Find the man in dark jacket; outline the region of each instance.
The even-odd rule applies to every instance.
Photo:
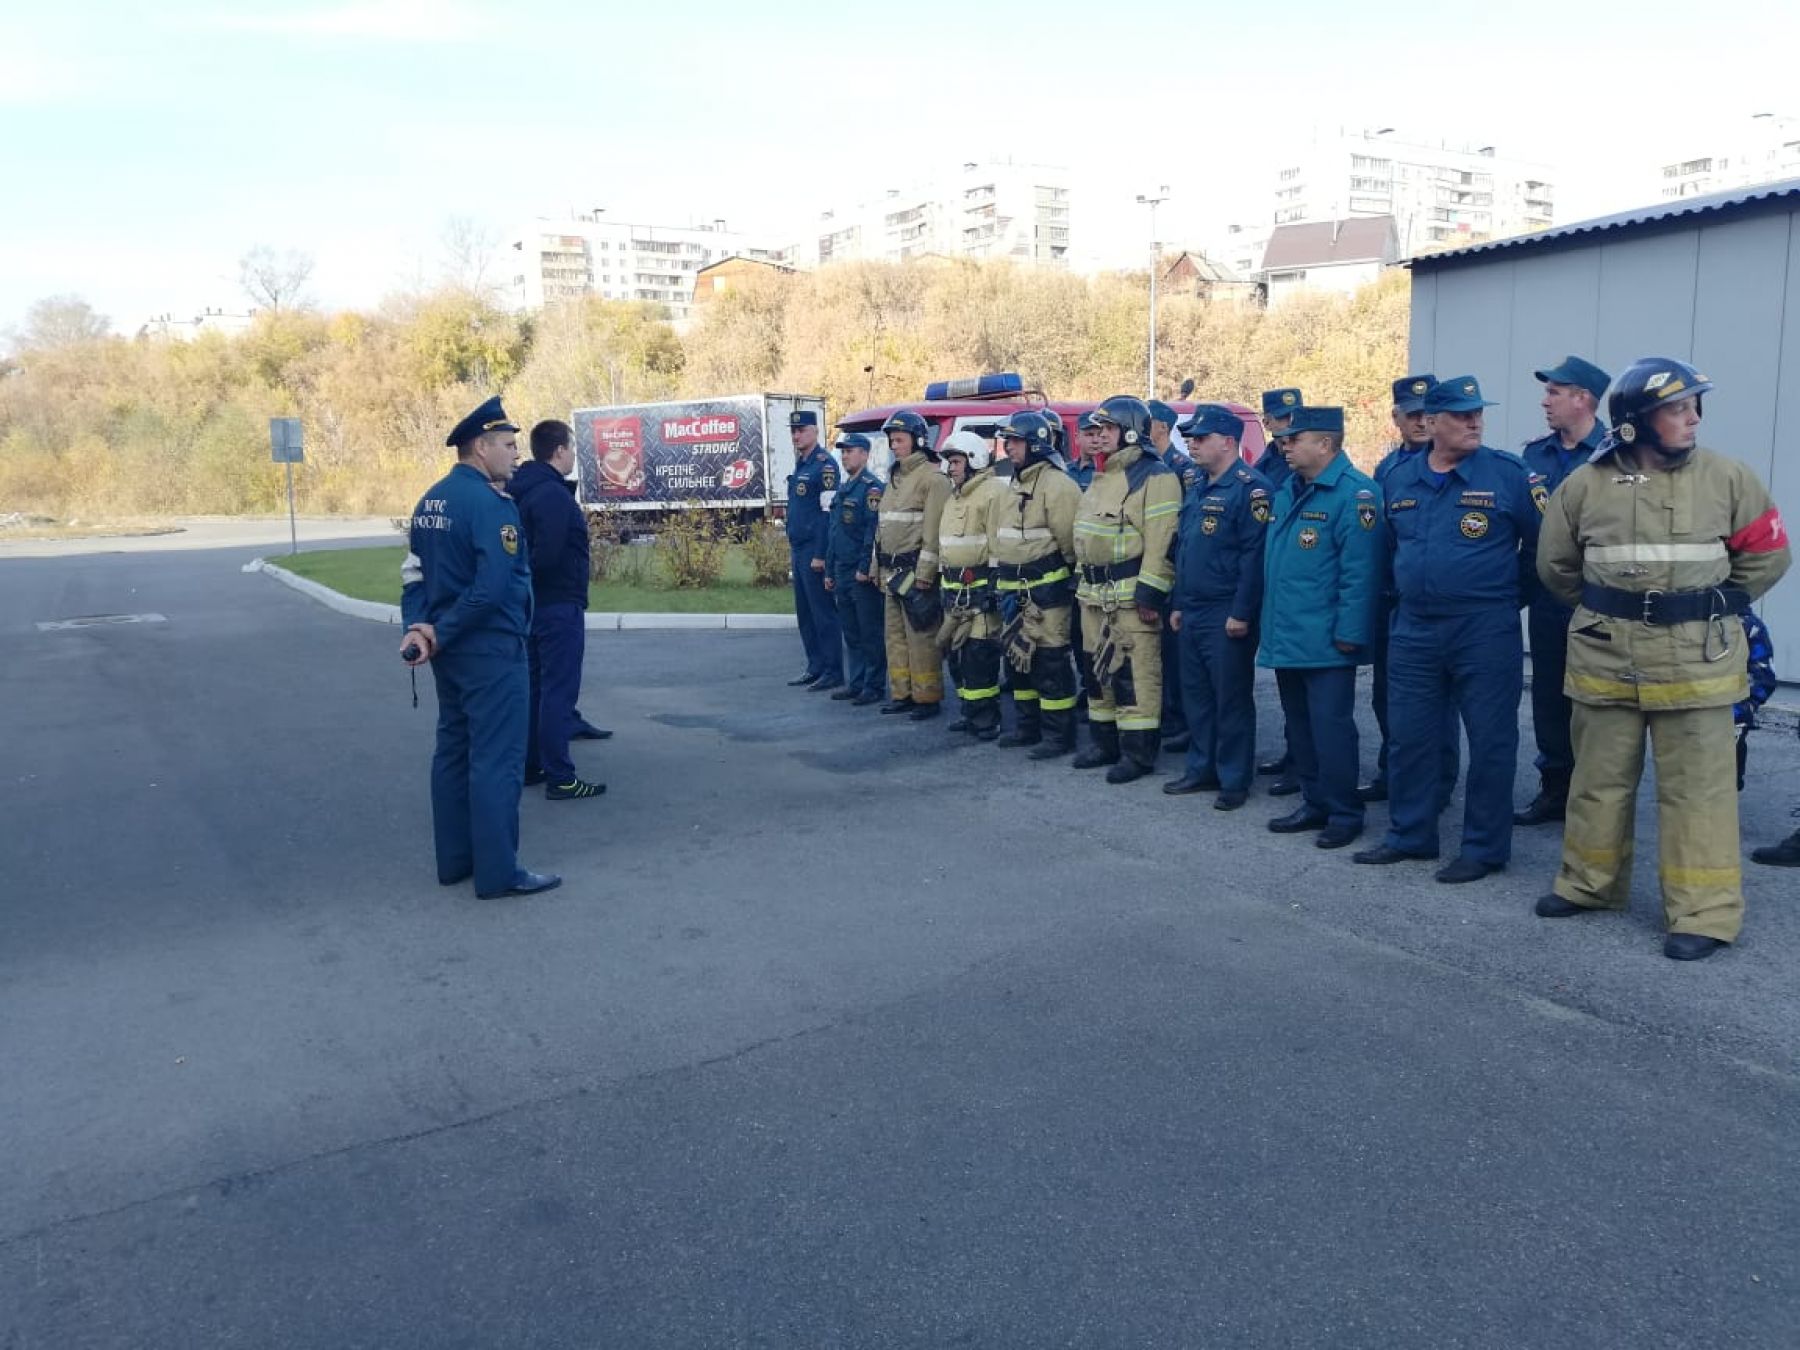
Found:
[[[580,779],[569,756],[569,742],[576,729],[576,707],[582,671],[589,572],[589,541],[585,517],[566,481],[574,461],[574,433],[567,423],[549,419],[535,425],[530,436],[531,460],[516,470],[508,489],[518,508],[530,566],[535,604],[529,642],[531,697],[525,783],[544,782],[549,800],[585,799],[603,794],[605,785]]]

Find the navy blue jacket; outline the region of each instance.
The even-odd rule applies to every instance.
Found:
[[[1274,516],[1265,548],[1265,584],[1258,664],[1273,669],[1352,667],[1370,662],[1382,562],[1379,529],[1382,491],[1341,453],[1310,484],[1292,472],[1274,495]],[[1349,654],[1338,650],[1337,641],[1357,648]]]
[[[1065,471],[1076,484],[1085,491],[1091,484],[1095,473],[1094,462],[1090,459],[1078,464],[1070,460],[1065,467]]]
[[[532,610],[531,573],[516,506],[511,498],[495,490],[484,474],[470,465],[459,463],[426,493],[416,507],[409,532],[410,551],[402,569],[402,613],[405,624],[432,623],[440,655],[458,651],[523,657],[523,642],[529,633]]]
[[[1532,494],[1528,471],[1517,457],[1482,446],[1436,484],[1426,455],[1412,456],[1389,472],[1383,487],[1393,587],[1401,610],[1423,616],[1453,616],[1498,606],[1516,607],[1526,600],[1525,578],[1533,574],[1543,505]]]
[[[878,522],[878,508],[886,484],[866,467],[862,472],[850,478],[838,489],[832,505],[826,556],[827,568],[836,580],[853,580],[856,572],[872,574],[872,558]]]
[[[1271,439],[1254,466],[1257,472],[1261,473],[1274,488],[1280,488],[1291,477],[1292,472],[1279,449],[1279,442]]]
[[[1420,454],[1428,452],[1431,444],[1427,442],[1424,446],[1413,447],[1403,443],[1392,448],[1377,464],[1372,475],[1378,484],[1385,484],[1386,478],[1395,468]]]
[[[1204,479],[1204,473],[1194,459],[1178,448],[1172,440],[1167,450],[1159,453],[1154,451],[1153,447],[1146,447],[1148,451],[1171,471],[1179,476],[1184,494],[1199,484]]]
[[[1586,463],[1605,437],[1606,427],[1597,417],[1595,424],[1574,450],[1563,450],[1559,433],[1552,432],[1523,446],[1520,456],[1533,476],[1531,480],[1532,495],[1542,508],[1570,474]],[[1538,579],[1534,568],[1527,579],[1527,598],[1532,605],[1572,615],[1572,610],[1549,593]]]
[[[785,527],[791,551],[809,561],[822,561],[826,558],[828,523],[824,505],[824,497],[837,489],[840,474],[836,460],[821,446],[815,446],[807,456],[796,463],[795,472],[787,477],[788,491]]]
[[[1272,517],[1273,489],[1263,475],[1240,464],[1226,470],[1217,481],[1202,481],[1186,494],[1179,522],[1176,546],[1174,608],[1185,611],[1225,606],[1229,617],[1254,623],[1260,619],[1267,526]]]
[[[507,489],[517,506],[528,551],[535,603],[540,604],[577,603],[585,610],[588,596],[590,546],[586,518],[564,478],[550,463],[530,459],[516,470]]]

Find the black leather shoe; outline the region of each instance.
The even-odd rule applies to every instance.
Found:
[[[842,687],[843,681],[837,677],[824,677],[808,686],[809,692],[824,692],[836,690]]]
[[[1362,830],[1360,826],[1337,825],[1328,825],[1315,839],[1314,843],[1317,848],[1329,850],[1345,847],[1360,837]]]
[[[546,775],[541,769],[535,770],[527,769],[524,774],[523,779],[524,786],[535,786],[543,784],[546,780]]]
[[[1713,954],[1728,944],[1722,940],[1698,934],[1676,933],[1666,937],[1663,950],[1665,957],[1674,960],[1689,961],[1703,959]]]
[[[438,881],[441,886],[454,886],[470,879],[473,875],[472,869],[447,876],[440,874]]]
[[[1282,834],[1307,832],[1324,829],[1329,823],[1329,817],[1323,812],[1303,806],[1288,814],[1268,821],[1268,828],[1271,832]]]
[[[1479,880],[1491,874],[1503,870],[1502,866],[1488,863],[1465,856],[1459,856],[1435,873],[1435,879],[1442,884],[1461,884]]]
[[[1244,791],[1235,791],[1227,790],[1219,793],[1213,804],[1213,809],[1221,811],[1234,811],[1244,806],[1248,799],[1248,793]]]
[[[847,687],[843,687],[832,692],[830,696],[833,701],[847,701],[860,697],[855,689]]]
[[[570,800],[592,798],[603,795],[606,790],[605,784],[585,781],[577,778],[567,783],[547,785],[545,793],[546,800]]]
[[[910,720],[921,721],[929,720],[938,716],[942,713],[942,703],[918,703],[913,706],[908,715]]]
[[[614,734],[612,730],[598,727],[583,721],[570,738],[574,740],[600,741],[610,739]]]
[[[522,869],[518,869],[508,887],[496,891],[478,892],[478,898],[489,899],[536,894],[560,887],[563,878],[554,874],[541,874]]]
[[[1107,769],[1106,779],[1108,783],[1118,785],[1132,782],[1151,773],[1152,769],[1130,756],[1125,755]]]
[[[1183,733],[1163,741],[1162,746],[1163,751],[1172,754],[1185,754],[1191,747],[1191,734]]]
[[[1259,763],[1256,768],[1257,775],[1270,776],[1285,773],[1290,766],[1288,755],[1285,755]]]
[[[882,692],[873,690],[866,690],[854,696],[853,706],[868,706],[883,703],[885,696]]]
[[[1514,813],[1514,824],[1521,826],[1534,826],[1547,823],[1564,821],[1566,813],[1566,799],[1541,791],[1526,807]]]
[[[1298,777],[1290,773],[1285,773],[1276,780],[1268,789],[1268,794],[1273,797],[1282,797],[1296,795],[1301,791],[1302,785]]]
[[[1386,802],[1389,798],[1389,788],[1386,778],[1377,777],[1370,782],[1359,786],[1357,792],[1360,801],[1366,804]]]
[[[1352,861],[1357,864],[1370,865],[1388,865],[1410,861],[1432,860],[1437,855],[1415,853],[1397,849],[1383,843],[1370,849],[1359,851],[1352,856]]]
[[[916,706],[910,698],[903,698],[893,700],[883,705],[879,711],[884,715],[910,714]]]
[[[1796,830],[1793,834],[1779,843],[1754,849],[1750,856],[1753,862],[1765,865],[1787,867],[1800,867],[1800,830]]]
[[[786,682],[789,687],[798,687],[811,685],[820,678],[819,673],[811,672]]]
[[[1220,786],[1218,779],[1191,773],[1185,773],[1179,777],[1166,781],[1162,786],[1162,791],[1168,795],[1188,795],[1208,791],[1217,791]]]
[[[1541,897],[1534,904],[1534,912],[1538,917],[1551,918],[1564,918],[1599,912],[1596,908],[1575,904],[1552,892]]]

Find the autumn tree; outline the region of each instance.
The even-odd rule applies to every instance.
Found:
[[[279,254],[268,245],[258,244],[247,251],[239,260],[239,285],[255,306],[275,312],[305,304],[304,290],[314,270],[314,259],[310,254],[291,249]]]

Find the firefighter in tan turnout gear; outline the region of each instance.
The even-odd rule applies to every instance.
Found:
[[[1049,415],[1027,410],[1014,414],[998,435],[1015,470],[1008,490],[992,499],[989,532],[999,594],[1015,599],[1019,608],[1002,633],[1005,658],[1012,668],[1017,727],[998,742],[1002,747],[1033,746],[1029,756],[1040,761],[1071,753],[1075,746],[1076,683],[1071,648],[1072,568],[1075,560],[1074,527],[1082,492],[1057,460],[1056,437]]]
[[[909,714],[916,721],[938,716],[944,692],[937,634],[944,615],[937,592],[939,523],[951,484],[936,468],[936,456],[930,445],[928,424],[915,412],[903,411],[893,414],[883,426],[893,458],[890,484],[878,511],[875,564],[884,596],[884,622],[891,700],[880,709],[883,714]]]
[[[942,508],[938,539],[939,584],[944,618],[936,640],[948,663],[962,713],[951,728],[984,740],[996,739],[1000,724],[1000,618],[998,601],[990,570],[989,514],[992,502],[1006,491],[1007,484],[994,476],[990,444],[974,432],[961,429],[948,437],[940,450],[952,488]]]
[[[1093,744],[1072,762],[1077,769],[1108,765],[1107,781],[1126,784],[1153,771],[1160,743],[1161,682],[1160,633],[1172,586],[1172,549],[1182,497],[1180,478],[1144,450],[1150,434],[1148,405],[1132,396],[1116,396],[1103,402],[1093,415],[1107,460],[1081,498],[1075,529],[1083,638],[1091,657],[1094,688],[1090,691],[1089,720]]]
[[[1656,763],[1661,890],[1669,931],[1664,955],[1684,961],[1704,957],[1738,937],[1743,908],[1732,704],[1747,694],[1746,640],[1740,614],[1787,571],[1792,557],[1781,517],[1763,485],[1749,467],[1695,446],[1703,396],[1714,386],[1692,366],[1669,358],[1645,358],[1619,376],[1609,397],[1610,434],[1588,463],[1575,470],[1547,503],[1536,564],[1544,586],[1575,609],[1569,632],[1565,689],[1573,704],[1574,769],[1567,807],[1563,854],[1553,893],[1537,901],[1536,912],[1547,919],[1626,907],[1632,862],[1635,803],[1648,736]]]

